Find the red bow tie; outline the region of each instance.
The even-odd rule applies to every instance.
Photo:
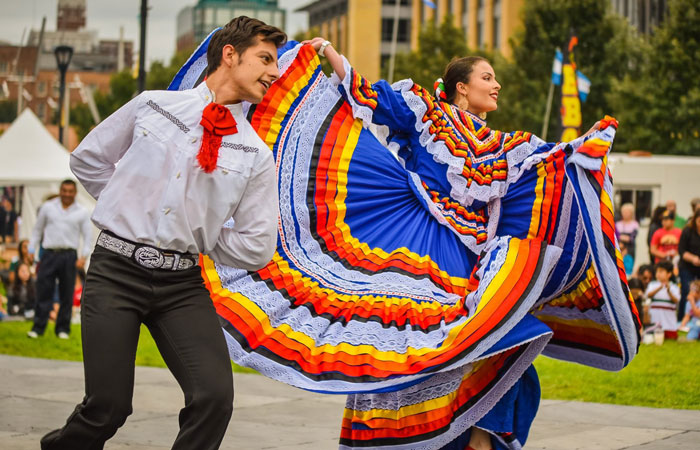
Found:
[[[219,150],[223,136],[237,133],[237,124],[229,109],[219,104],[212,102],[205,107],[200,123],[204,129],[200,149],[197,158],[201,167],[206,173],[210,173],[215,170],[217,162]]]

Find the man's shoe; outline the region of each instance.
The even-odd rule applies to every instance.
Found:
[[[27,337],[32,339],[36,339],[39,337],[38,333],[33,330],[31,330],[27,332]]]
[[[58,338],[61,339],[65,340],[69,339],[69,334],[65,332],[59,332],[57,335]]]

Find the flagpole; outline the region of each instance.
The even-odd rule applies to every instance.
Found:
[[[393,25],[392,34],[391,49],[388,72],[388,81],[390,84],[393,83],[396,53],[398,34],[399,21],[400,13],[400,0],[395,0],[394,20]]]
[[[554,87],[554,83],[550,78],[550,83],[549,88],[548,95],[546,103],[546,109],[543,122],[541,137],[542,140],[546,141],[547,137],[548,127],[551,111],[551,104],[553,99]]]

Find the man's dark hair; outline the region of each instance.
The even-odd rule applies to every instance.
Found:
[[[240,16],[233,19],[226,25],[215,33],[210,40],[207,51],[207,59],[208,65],[207,76],[211,75],[220,65],[222,56],[222,50],[225,45],[232,45],[239,57],[250,47],[256,44],[258,35],[262,41],[273,43],[278,48],[286,43],[287,37],[283,31],[276,27],[268,25],[258,19],[250,18],[246,16]]]
[[[75,181],[70,179],[66,179],[61,182],[60,186],[68,185],[69,184],[73,186],[73,187],[77,189],[77,186]]]

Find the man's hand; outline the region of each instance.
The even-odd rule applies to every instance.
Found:
[[[85,263],[85,258],[78,258],[76,262],[76,268],[80,269],[84,269]]]

